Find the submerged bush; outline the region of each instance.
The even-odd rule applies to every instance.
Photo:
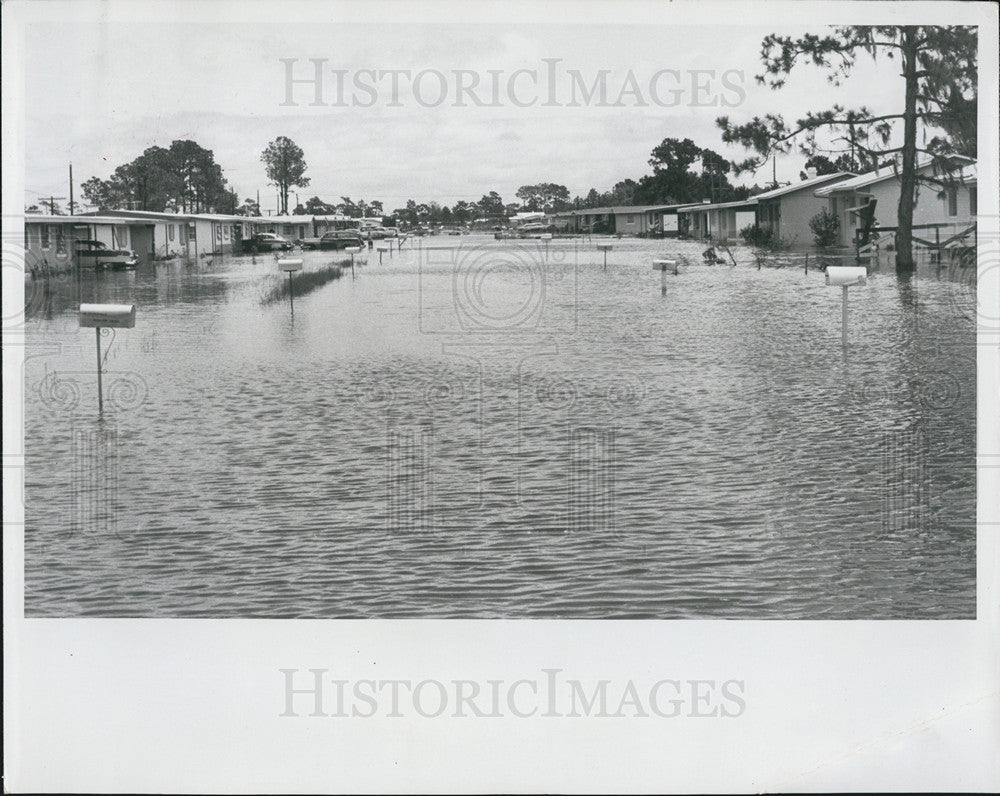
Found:
[[[833,246],[837,243],[840,226],[838,217],[827,208],[823,208],[820,212],[813,216],[808,223],[810,228],[814,235],[814,241],[818,247],[825,248]]]
[[[771,227],[761,227],[755,224],[749,224],[738,232],[740,237],[748,246],[767,251],[776,251],[790,249],[795,240],[787,240],[775,234]]]

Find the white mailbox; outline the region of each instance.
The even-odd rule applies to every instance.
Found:
[[[847,287],[866,284],[867,270],[864,266],[828,266],[826,272],[826,285]]]
[[[277,260],[280,269],[285,272],[297,272],[302,270],[303,259],[298,258],[286,258]]]
[[[653,270],[656,271],[660,270],[664,271],[669,268],[675,270],[676,270],[677,262],[676,260],[661,259],[659,260],[654,260]]]
[[[599,243],[595,246],[600,250],[609,251],[613,249],[613,244],[609,243]]]
[[[375,247],[378,251],[382,252],[389,251],[390,247],[388,243],[378,242]]]
[[[546,240],[544,241],[552,240],[553,238],[553,234],[551,233],[543,233],[540,237],[541,240]]]
[[[346,247],[345,252],[352,255],[360,253],[362,251],[361,247]]]
[[[79,311],[79,327],[84,328],[131,328],[135,327],[136,309],[135,304],[81,304]]]

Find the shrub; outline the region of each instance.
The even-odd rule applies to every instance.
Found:
[[[840,227],[839,218],[827,208],[823,209],[809,220],[809,226],[814,235],[814,241],[818,247],[827,248],[836,244]]]
[[[739,231],[739,235],[744,242],[749,245],[758,248],[771,248],[774,241],[774,234],[772,229],[768,227],[760,227],[755,224],[750,224]]]
[[[795,239],[786,239],[776,235],[771,227],[760,227],[751,223],[739,231],[740,236],[746,244],[756,249],[767,251],[775,251],[786,250],[792,247]]]

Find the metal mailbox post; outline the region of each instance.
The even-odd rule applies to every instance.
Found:
[[[97,351],[97,373],[99,408],[99,413],[103,414],[102,361],[100,338],[102,328],[134,328],[136,316],[136,306],[132,304],[81,304],[79,310],[79,328],[95,328]]]
[[[660,259],[654,260],[653,271],[661,271],[661,295],[666,295],[667,289],[667,283],[666,279],[667,273],[667,269],[671,268],[674,275],[678,275],[678,269],[677,260],[671,259]]]
[[[862,286],[866,284],[867,276],[867,269],[863,266],[827,266],[825,281],[827,286],[842,286],[842,343],[846,348],[848,329],[848,288],[852,286]]]
[[[290,304],[292,311],[294,308],[293,283],[293,273],[302,270],[303,259],[298,258],[283,258],[278,260],[278,265],[281,271],[288,273],[289,279],[289,284]]]
[[[607,252],[613,249],[613,245],[610,243],[598,243],[597,248],[603,252],[603,267],[606,271],[607,263]]]
[[[355,263],[354,259],[355,255],[361,252],[361,247],[346,247],[345,252],[350,254],[351,259],[352,279],[355,275]]]

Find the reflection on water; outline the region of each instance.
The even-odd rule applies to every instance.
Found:
[[[282,278],[272,258],[223,258],[191,267],[169,264],[25,287],[29,348],[25,374],[27,468],[26,613],[32,616],[875,618],[973,617],[975,609],[975,291],[969,267],[925,265],[914,279],[899,279],[891,266],[874,268],[866,286],[850,289],[849,347],[840,346],[840,292],[815,271],[700,264],[701,245],[672,241],[615,240],[607,263],[592,244],[501,243],[475,238],[420,240],[294,301],[262,306],[260,298]],[[98,419],[93,336],[76,325],[79,298],[138,304],[138,324],[114,337],[105,368],[105,415]],[[690,263],[661,290],[653,258],[682,253]],[[332,261],[330,253],[304,253],[307,271]]]

